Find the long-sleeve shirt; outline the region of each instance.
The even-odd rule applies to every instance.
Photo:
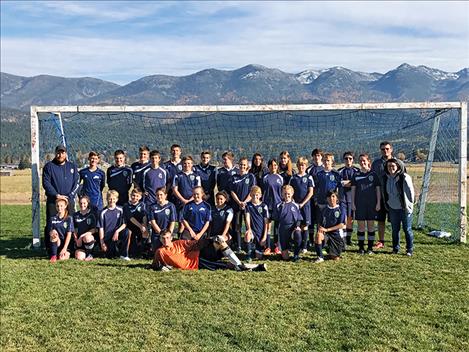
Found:
[[[69,201],[73,201],[79,186],[79,174],[76,165],[68,160],[63,164],[58,164],[55,159],[45,164],[43,171],[42,182],[47,198],[47,202],[50,203],[55,202],[57,194],[63,195],[68,197]]]

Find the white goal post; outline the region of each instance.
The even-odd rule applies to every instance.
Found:
[[[459,238],[461,243],[466,243],[467,228],[467,132],[468,102],[407,102],[405,103],[355,103],[333,104],[286,104],[264,105],[211,105],[189,106],[128,106],[124,105],[118,106],[31,106],[31,152],[32,174],[32,221],[33,247],[40,247],[40,236],[41,232],[40,221],[40,190],[41,186],[40,179],[40,152],[39,113],[52,113],[60,116],[61,113],[158,113],[166,112],[181,113],[210,112],[226,113],[241,112],[267,112],[296,111],[369,110],[378,110],[447,109],[459,109],[459,144],[458,171],[459,177],[458,188],[459,218]],[[431,142],[430,147],[430,152],[427,160],[422,191],[420,198],[424,208],[426,194],[429,184],[432,165],[432,144],[434,149],[435,142]],[[439,119],[435,119],[432,140],[436,137],[436,133],[438,129]],[[419,225],[422,224],[423,219],[419,219]]]

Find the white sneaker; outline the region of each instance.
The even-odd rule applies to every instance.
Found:
[[[320,257],[319,257],[313,262],[316,264],[324,262],[324,258]]]
[[[127,256],[120,256],[120,259],[126,261],[131,261],[131,259]]]
[[[304,249],[301,250],[301,253],[305,254],[306,252],[307,254],[308,250],[304,248]]]

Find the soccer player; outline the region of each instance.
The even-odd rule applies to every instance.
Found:
[[[359,253],[364,255],[365,229],[365,225],[368,232],[368,245],[367,254],[373,254],[373,245],[375,234],[375,226],[374,222],[380,209],[381,198],[380,185],[377,174],[370,169],[370,158],[368,154],[364,153],[359,155],[360,171],[355,174],[352,180],[352,209],[355,213],[355,219],[357,220],[358,228],[357,236],[358,236]]]
[[[311,166],[307,169],[307,173],[313,177],[313,181],[317,184],[317,179],[316,177],[318,172],[324,169],[323,161],[323,152],[320,148],[316,148],[311,151],[312,162]],[[313,244],[315,236],[315,223],[318,227],[318,222],[320,218],[321,214],[317,200],[316,191],[311,200],[311,224],[309,227],[309,235],[310,243]]]
[[[263,184],[263,178],[268,172],[269,174],[269,170],[266,166],[263,157],[260,153],[254,153],[251,162],[251,166],[249,170],[249,173],[253,174],[255,176],[256,180],[256,185],[258,185],[261,189],[262,193],[264,193]]]
[[[138,187],[134,187],[131,192],[130,200],[123,207],[124,220],[130,239],[130,257],[137,257],[143,253],[146,243],[150,240],[147,228],[146,206],[142,199],[143,192]]]
[[[185,156],[182,160],[183,171],[174,176],[172,189],[173,193],[176,197],[177,201],[175,204],[178,209],[182,209],[182,207],[188,203],[193,200],[193,188],[201,186],[201,178],[193,170],[193,159],[191,156]]]
[[[200,177],[202,186],[204,190],[205,196],[205,200],[213,207],[215,204],[214,189],[216,184],[215,173],[215,169],[216,169],[214,165],[210,165],[211,157],[211,153],[208,151],[203,151],[200,155],[200,163],[195,166],[195,170],[196,174]]]
[[[153,150],[150,154],[150,166],[144,171],[143,176],[143,187],[142,189],[145,193],[145,203],[148,208],[156,202],[156,190],[162,187],[166,187],[168,174],[166,170],[159,165],[161,159],[159,151]]]
[[[223,166],[216,169],[216,182],[218,191],[224,191],[229,192],[229,186],[231,177],[239,173],[239,169],[233,165],[234,158],[234,154],[229,151],[222,154]]]
[[[412,221],[413,205],[415,198],[415,194],[411,176],[405,173],[405,168],[403,163],[400,159],[391,158],[386,163],[386,167],[387,179],[385,185],[385,203],[388,208],[392,231],[393,254],[398,254],[400,249],[400,234],[401,222],[405,234],[406,242],[406,252],[407,256],[413,256],[413,242]]]
[[[377,249],[384,248],[385,232],[385,223],[387,215],[387,211],[384,202],[384,198],[383,196],[386,178],[386,169],[385,165],[387,161],[393,158],[393,148],[390,142],[386,141],[380,142],[380,146],[381,158],[375,159],[371,165],[371,168],[376,174],[380,183],[380,188],[382,192],[381,202],[380,206],[380,210],[377,215],[378,228],[379,240],[376,244],[375,248]]]
[[[269,173],[263,177],[264,190],[265,190],[263,198],[264,203],[267,205],[269,212],[270,217],[269,222],[269,228],[268,232],[270,235],[272,224],[272,216],[277,204],[281,203],[282,199],[282,194],[283,178],[278,173],[278,164],[276,159],[271,159],[268,161]],[[273,236],[275,245],[274,252],[276,254],[280,254],[281,252],[278,246],[278,225],[275,221],[273,231]],[[263,254],[269,254],[268,250]]]
[[[343,230],[346,226],[345,224],[346,218],[344,208],[339,205],[339,194],[335,191],[328,191],[327,196],[328,205],[320,211],[322,214],[315,242],[315,247],[318,257],[315,261],[315,263],[320,263],[324,261],[322,250],[322,243],[325,241],[328,247],[329,258],[333,260],[338,260],[344,248],[344,242],[342,236]]]
[[[344,196],[347,216],[346,221],[346,244],[351,246],[352,242],[351,240],[353,231],[353,213],[352,209],[351,186],[352,186],[351,181],[353,177],[360,170],[353,165],[354,159],[354,155],[352,151],[348,151],[343,154],[344,166],[338,170],[341,176],[342,180],[341,182],[344,190]]]
[[[123,150],[115,150],[114,155],[115,164],[107,169],[107,183],[109,189],[117,191],[118,195],[118,201],[117,205],[122,206],[129,201],[129,191],[132,185],[132,169],[125,165],[126,158]]]
[[[102,251],[104,252],[107,258],[114,258],[120,255],[120,259],[128,261],[131,259],[128,256],[129,242],[130,238],[127,231],[122,208],[117,205],[119,195],[117,191],[113,190],[109,190],[106,195],[107,207],[101,211],[97,226],[98,227],[100,243]]]
[[[279,172],[283,179],[283,184],[286,185],[288,184],[293,174],[293,164],[291,158],[291,157],[288,151],[282,151],[279,155]]]
[[[208,230],[211,220],[211,209],[209,204],[203,200],[204,191],[202,187],[198,186],[193,189],[193,200],[186,204],[183,209],[181,218],[184,226],[184,230],[181,235],[181,239],[188,240],[194,239],[197,240],[201,238]]]
[[[152,265],[152,269],[168,271],[174,268],[185,270],[189,270],[206,269],[210,270],[225,269],[233,269],[237,271],[267,271],[266,264],[243,264],[231,249],[221,236],[210,238],[205,237],[201,239],[188,241],[180,240],[173,241],[171,232],[166,230],[161,235],[162,247],[156,251]],[[208,247],[213,247],[223,256],[229,260],[229,264],[219,261],[211,261],[203,257],[202,249]]]
[[[285,185],[282,189],[283,203],[278,204],[274,212],[274,218],[279,224],[279,239],[282,257],[283,260],[289,260],[289,250],[291,247],[291,240],[293,237],[294,247],[294,254],[293,261],[298,261],[301,248],[302,239],[300,226],[303,219],[302,218],[299,206],[293,202],[293,198],[294,192],[293,187],[289,185]]]
[[[49,219],[57,213],[56,200],[63,199],[67,201],[69,214],[73,214],[75,197],[79,186],[79,174],[75,164],[67,160],[67,152],[65,146],[60,145],[55,148],[55,158],[51,161],[45,164],[43,169],[42,182],[47,199],[46,200],[46,218]],[[46,248],[50,248],[49,237],[50,232],[49,223],[47,223],[44,229],[44,241]]]
[[[177,218],[177,211],[175,205],[167,200],[167,192],[165,187],[162,187],[156,190],[156,196],[157,202],[151,206],[148,215],[148,219],[152,229],[151,243],[152,243],[152,252],[161,247],[161,243],[160,236],[163,230],[167,230],[172,233],[174,229]]]
[[[239,174],[236,174],[231,177],[229,188],[232,201],[232,206],[234,213],[233,225],[234,233],[234,241],[233,245],[235,246],[237,252],[241,252],[241,226],[244,210],[247,204],[251,199],[250,191],[253,186],[256,185],[256,180],[253,174],[248,173],[249,167],[247,157],[242,157],[239,161]]]
[[[140,190],[144,190],[144,182],[143,184],[144,176],[144,172],[149,168],[151,164],[149,160],[150,152],[148,146],[144,145],[139,148],[139,160],[131,164],[131,168],[133,173],[133,179],[134,187],[138,187]]]
[[[163,165],[164,168],[167,172],[167,182],[168,196],[168,200],[175,204],[177,201],[176,196],[173,195],[172,188],[173,184],[173,180],[176,175],[182,171],[182,160],[181,162],[182,147],[177,144],[173,144],[170,148],[170,152],[171,156],[169,161],[168,159]]]
[[[251,201],[246,204],[245,211],[245,215],[246,231],[244,241],[245,239],[247,250],[247,257],[248,261],[252,260],[255,252],[255,257],[258,259],[262,259],[264,252],[269,248],[270,250],[270,237],[268,234],[269,212],[266,204],[262,202],[262,192],[260,186],[253,186],[250,193],[251,197]]]
[[[87,195],[90,201],[90,205],[94,210],[98,212],[103,209],[103,203],[102,192],[105,186],[106,176],[103,170],[98,167],[100,160],[99,154],[95,151],[91,151],[88,156],[89,166],[80,170],[79,172],[80,180],[83,184],[81,192],[82,195]]]
[[[56,201],[56,214],[48,219],[48,228],[50,229],[49,236],[49,246],[48,251],[50,254],[50,262],[53,263],[59,260],[66,260],[70,258],[69,246],[72,234],[74,230],[73,218],[68,214],[68,201],[63,198],[58,198]]]
[[[94,258],[91,253],[95,243],[95,236],[97,236],[97,216],[94,211],[91,210],[91,203],[89,198],[86,194],[79,197],[79,204],[80,210],[74,213],[73,217],[74,229],[73,233],[75,245],[75,258],[78,260],[90,261]]]
[[[310,200],[314,193],[315,184],[312,177],[306,173],[308,165],[308,160],[303,157],[298,157],[297,163],[298,173],[292,176],[288,184],[293,187],[294,193],[293,197],[295,202],[299,206],[302,218],[301,225],[301,232],[302,240],[301,249],[303,253],[307,253],[308,231],[308,227],[311,222],[311,215]]]
[[[229,197],[225,191],[221,191],[216,193],[215,200],[215,206],[211,210],[211,214],[212,220],[209,231],[211,237],[222,236],[226,242],[229,242],[231,238],[229,231],[230,231],[230,226],[234,216],[233,210],[228,203]]]

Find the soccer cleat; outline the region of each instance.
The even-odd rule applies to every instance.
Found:
[[[127,256],[120,256],[120,259],[126,261],[131,261],[131,259]]]
[[[263,253],[265,255],[270,255],[272,252],[270,248],[266,248]]]
[[[320,257],[319,257],[313,262],[316,264],[324,262],[324,258]]]
[[[58,256],[54,255],[50,257],[50,263],[55,263],[57,261],[57,257]]]
[[[412,252],[408,252],[405,254],[409,257],[410,257],[414,254]]]
[[[384,243],[380,241],[378,241],[374,246],[375,249],[379,249],[384,248]]]
[[[246,264],[242,263],[242,264],[235,267],[235,270],[238,271],[252,271],[252,267],[250,266],[253,264]]]
[[[253,267],[252,271],[267,271],[267,264],[261,263],[263,264],[258,264],[254,269]]]
[[[301,253],[305,254],[306,253],[309,251],[305,248],[301,250]]]

